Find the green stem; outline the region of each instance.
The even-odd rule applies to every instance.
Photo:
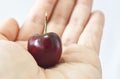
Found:
[[[48,33],[47,32],[47,23],[48,25],[47,18],[47,12],[45,15],[45,21],[44,30],[44,34]]]

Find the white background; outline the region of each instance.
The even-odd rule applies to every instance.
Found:
[[[120,0],[94,0],[93,9],[94,10],[98,9],[102,10],[105,14],[106,20],[105,24],[103,37],[101,45],[100,58],[102,63],[103,73],[103,79],[120,79]],[[27,14],[30,10],[35,1],[36,0],[0,0],[0,22],[4,21],[5,20],[10,17],[14,17],[21,25],[23,23],[25,19]]]

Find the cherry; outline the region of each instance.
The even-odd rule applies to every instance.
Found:
[[[58,63],[61,56],[62,50],[62,46],[60,38],[56,33],[50,32],[48,33],[43,34],[39,35],[41,34],[36,34],[31,37],[28,41],[28,50],[34,58],[39,66],[43,67],[44,68],[52,67],[53,66],[57,64]],[[47,15],[46,17],[46,21],[44,30],[46,33],[47,27]]]

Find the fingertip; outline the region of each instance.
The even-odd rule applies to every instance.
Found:
[[[18,26],[18,23],[15,18],[8,18],[7,21],[10,22],[15,25]]]
[[[92,15],[93,16],[96,18],[100,18],[98,19],[100,24],[104,24],[105,20],[105,15],[102,11],[98,10],[97,10],[93,12]]]
[[[8,19],[2,23],[1,22],[0,29],[0,33],[6,37],[7,39],[12,41],[16,39],[19,29],[19,26],[17,22],[14,18],[10,18]]]
[[[8,18],[6,22],[8,22],[8,24],[12,25],[10,26],[17,30],[14,31],[18,31],[19,29],[19,25],[15,18],[9,18],[9,20]]]

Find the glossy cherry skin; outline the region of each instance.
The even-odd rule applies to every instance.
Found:
[[[33,35],[28,41],[28,50],[34,58],[39,66],[43,67],[44,68],[52,67],[53,66],[57,64],[58,63],[61,56],[62,50],[62,46],[61,41],[58,35],[55,33],[49,32],[51,33],[41,34],[43,35],[37,34]]]

